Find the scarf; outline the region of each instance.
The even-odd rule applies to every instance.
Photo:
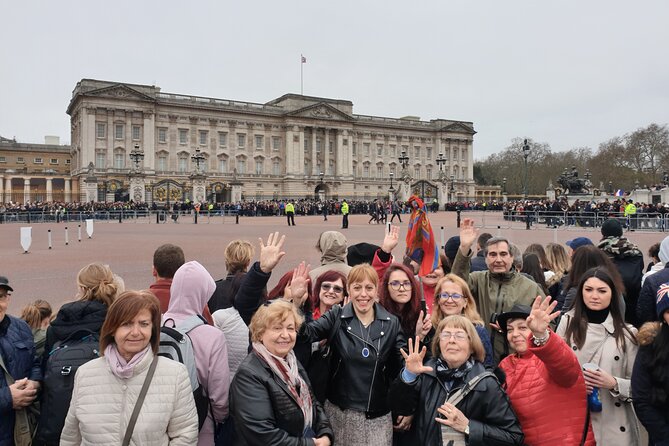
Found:
[[[119,378],[124,379],[130,379],[133,375],[135,366],[142,360],[151,348],[150,344],[143,350],[134,355],[130,361],[126,361],[120,354],[115,344],[111,343],[105,348],[104,356],[109,366],[112,373]]]
[[[436,362],[436,375],[438,379],[444,383],[448,382],[452,382],[458,380],[462,380],[469,372],[473,368],[474,363],[470,357],[464,364],[459,367],[454,369],[449,368],[445,361],[440,358],[438,358]]]
[[[599,242],[598,248],[606,252],[610,257],[634,257],[643,256],[643,253],[639,250],[637,246],[630,242],[624,237],[607,237]]]
[[[296,400],[303,413],[305,430],[311,428],[313,420],[313,415],[312,400],[309,387],[300,375],[298,371],[298,367],[296,357],[292,349],[288,354],[285,359],[272,354],[267,349],[261,342],[253,342],[253,350],[263,361],[267,363],[276,376],[284,382]]]
[[[609,306],[605,309],[601,310],[592,310],[585,306],[585,312],[587,316],[589,323],[600,324],[604,323],[607,318],[609,314]]]

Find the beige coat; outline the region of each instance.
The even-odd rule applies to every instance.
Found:
[[[588,362],[596,364],[615,378],[618,384],[618,393],[606,390],[600,390],[600,399],[603,407],[601,412],[591,412],[591,420],[597,444],[609,446],[626,446],[647,444],[647,436],[637,419],[633,409],[630,382],[634,362],[638,350],[638,346],[629,335],[625,335],[625,354],[618,346],[613,336],[614,328],[611,314],[602,324],[589,323],[585,342],[582,349],[578,349],[573,341],[568,343],[575,352],[581,365]],[[558,327],[557,334],[564,339],[567,327],[574,316],[574,309],[565,314]],[[636,337],[636,329],[631,325],[626,325]]]
[[[117,446],[121,444],[130,418],[153,356],[150,351],[135,368],[133,376],[126,380],[113,375],[104,357],[93,360],[83,365],[77,372],[70,406],[61,436],[60,446],[81,445],[102,445]],[[132,436],[131,445],[196,445],[198,441],[198,419],[187,370],[183,364],[161,357],[158,362],[156,370],[141,410]]]

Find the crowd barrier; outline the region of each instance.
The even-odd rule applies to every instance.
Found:
[[[0,214],[0,224],[8,224],[15,223],[26,224],[49,223],[81,223],[88,219],[101,223],[125,223],[148,224],[183,223],[195,223],[195,211],[136,210],[111,210],[105,211],[71,212],[62,213],[50,212],[28,212],[24,211],[16,212],[11,211]],[[238,223],[237,210],[213,210],[211,211],[200,211],[197,215],[197,222],[201,224],[213,224]]]

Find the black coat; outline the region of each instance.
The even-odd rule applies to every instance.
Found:
[[[327,399],[343,410],[352,409],[366,413],[367,418],[375,418],[386,414],[391,410],[386,397],[390,385],[399,372],[403,360],[400,351],[407,343],[401,332],[399,319],[390,313],[377,303],[374,304],[375,319],[371,324],[369,330],[370,337],[366,341],[366,335],[361,336],[361,325],[350,302],[346,307],[335,306],[318,319],[302,325],[298,340],[303,339],[314,342],[329,338],[332,331],[336,329],[336,320],[340,318],[339,328],[332,338],[331,347],[333,354],[331,375],[328,382]],[[364,347],[368,350],[368,356],[364,357],[362,353]]]
[[[637,416],[648,432],[650,441],[649,444],[653,446],[665,446],[669,445],[669,407],[666,403],[663,407],[657,405],[654,401],[653,394],[661,391],[667,393],[667,382],[658,382],[653,378],[651,368],[651,362],[653,357],[652,344],[640,347],[635,360],[631,381],[631,389],[634,397],[633,404]],[[665,369],[669,368],[669,363],[665,363]]]
[[[389,397],[393,410],[401,415],[414,415],[410,435],[414,435],[413,444],[428,446],[441,446],[441,425],[434,420],[439,414],[436,409],[445,403],[446,398],[476,376],[486,371],[484,366],[477,361],[464,379],[454,382],[450,393],[435,376],[436,361],[433,357],[425,363],[433,368],[433,372],[420,375],[411,383],[405,383],[399,375],[391,387]],[[507,396],[495,377],[487,377],[480,381],[474,388],[456,407],[470,420],[469,425],[470,431],[467,445],[474,446],[523,445],[524,436],[520,424]]]
[[[304,428],[304,416],[297,402],[286,385],[270,368],[270,367],[252,351],[242,362],[230,386],[230,412],[234,420],[237,438],[235,444],[244,445],[271,446],[275,445],[290,446],[311,446],[313,441],[303,438]],[[312,393],[313,409],[313,429],[317,438],[327,435],[333,443],[334,435],[324,410]],[[298,362],[299,372],[305,382],[309,383],[305,372]]]
[[[661,285],[669,281],[669,261],[663,269],[651,275],[646,278],[639,294],[636,311],[639,324],[658,320],[657,315],[656,306],[657,292],[660,286]]]
[[[47,329],[44,359],[44,364],[56,341],[61,341],[77,331],[82,330],[89,330],[95,333],[99,334],[107,313],[107,306],[101,302],[97,301],[75,301],[62,306],[54,320]]]

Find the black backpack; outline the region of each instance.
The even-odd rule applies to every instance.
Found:
[[[36,437],[46,444],[58,444],[71,401],[75,375],[78,368],[87,362],[100,356],[99,345],[99,335],[93,331],[83,329],[70,334],[65,340],[55,343],[53,349],[49,352],[44,373],[43,390],[40,415]]]

